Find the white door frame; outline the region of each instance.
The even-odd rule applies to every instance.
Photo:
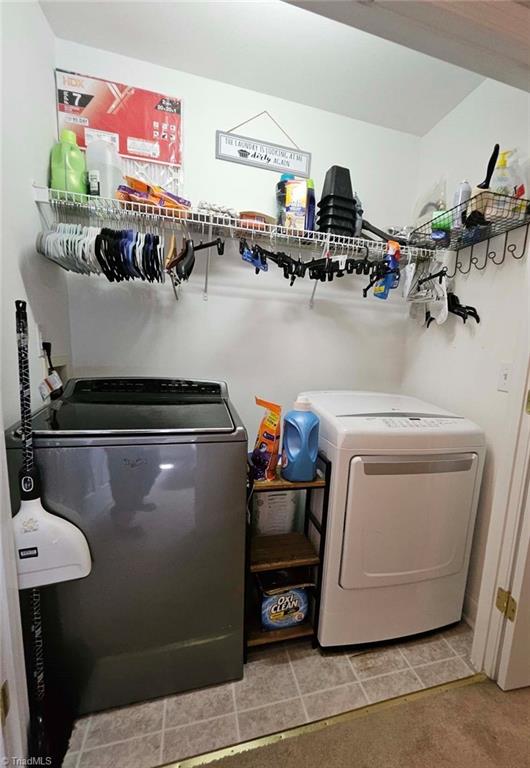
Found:
[[[498,586],[509,589],[513,572],[521,520],[524,512],[525,493],[530,445],[530,416],[526,412],[526,400],[530,387],[530,265],[530,244],[524,257],[526,264],[527,304],[525,308],[525,320],[521,323],[518,340],[519,357],[514,363],[512,373],[512,393],[506,421],[504,448],[498,459],[496,471],[495,488],[474,632],[471,660],[476,669],[485,672],[492,680],[497,680],[505,618],[495,606],[496,595]]]
[[[530,471],[527,471],[523,512],[521,516],[517,550],[515,554],[512,578],[509,588],[510,594],[516,605],[516,614],[511,621],[505,620],[499,655],[497,683],[503,690],[507,690],[530,685],[530,658],[529,654],[530,634],[530,506],[529,489]],[[530,467],[530,442],[527,446],[527,467]]]
[[[524,410],[526,397],[520,397],[514,404],[514,408],[517,412],[517,417],[509,420],[508,434],[517,434],[517,439],[512,448],[507,450],[497,472],[497,481],[486,550],[471,659],[476,668],[484,671],[491,679],[497,679],[498,662],[504,617],[494,606],[498,587],[509,588],[516,549],[518,532],[524,504],[524,492],[526,481],[528,461],[527,452],[530,445],[530,416],[526,415]]]

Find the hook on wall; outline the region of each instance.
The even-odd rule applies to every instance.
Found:
[[[526,248],[528,239],[528,233],[530,224],[526,225],[524,240],[520,254],[516,256],[515,252],[517,248],[517,243],[510,243],[509,245],[505,246],[510,254],[514,259],[519,260],[523,258],[526,252]]]
[[[455,254],[455,259],[454,268],[452,272],[447,271],[446,277],[449,279],[453,279],[456,275],[459,263],[460,263],[458,257],[458,253]]]
[[[489,246],[489,239],[486,244],[485,252],[485,256],[483,264],[479,267],[479,261],[477,257],[472,255],[470,261],[473,266],[479,271],[483,270],[487,267],[489,254],[488,252]]]
[[[462,274],[467,275],[471,271],[471,267],[473,262],[474,245],[471,245],[470,250],[468,266],[467,270],[462,269],[464,263],[457,259],[456,269]]]
[[[503,264],[505,260],[508,236],[508,232],[505,232],[504,243],[502,254],[502,256],[499,261],[497,257],[497,252],[494,250],[488,252],[488,257],[495,265],[499,266]],[[488,247],[489,245],[489,239],[488,241]]]

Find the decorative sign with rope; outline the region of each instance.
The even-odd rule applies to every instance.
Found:
[[[301,150],[298,146],[281,126],[267,111],[263,111],[226,132],[216,130],[216,159],[243,164],[282,173],[291,173],[296,176],[306,178],[310,177],[311,153]],[[284,146],[239,135],[232,132],[255,119],[265,114],[278,127],[291,143],[293,147]]]

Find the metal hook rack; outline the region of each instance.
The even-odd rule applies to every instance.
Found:
[[[410,242],[425,247],[430,246],[436,249],[448,249],[456,252],[454,272],[446,274],[448,278],[453,278],[458,273],[468,275],[473,267],[479,271],[484,271],[490,261],[498,266],[503,264],[508,254],[516,260],[522,259],[526,252],[530,222],[530,201],[525,199],[485,191],[466,202],[436,216],[429,222],[411,233]],[[524,242],[520,251],[516,242],[509,242],[509,233],[525,226]],[[485,242],[485,256],[481,261],[474,253],[476,246]],[[500,235],[504,235],[502,251],[492,244]],[[468,261],[460,257],[461,251],[468,251]],[[437,239],[433,239],[433,232],[437,234]],[[447,230],[448,222],[453,225]]]
[[[502,249],[497,249],[497,247],[491,247],[491,243],[494,238],[488,238],[483,241],[485,243],[484,256],[482,263],[474,253],[477,244],[474,243],[467,248],[457,252],[456,258],[455,267],[452,273],[447,275],[448,278],[454,278],[457,272],[461,274],[466,275],[470,273],[472,266],[479,271],[484,271],[490,261],[497,266],[501,266],[505,262],[507,255],[511,256],[514,260],[519,260],[523,259],[526,253],[528,241],[528,233],[530,226],[530,221],[525,225],[525,233],[523,242],[519,251],[517,242],[509,242],[509,230],[504,233]],[[469,249],[469,259],[467,269],[464,266],[464,261],[460,259],[459,253]]]

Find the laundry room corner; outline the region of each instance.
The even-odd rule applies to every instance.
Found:
[[[417,394],[468,414],[485,429],[488,450],[476,525],[464,612],[471,625],[475,624],[490,520],[493,512],[503,518],[508,501],[509,483],[528,362],[528,261],[523,249],[529,247],[523,228],[513,234],[513,252],[519,259],[508,258],[500,267],[490,262],[501,257],[477,247],[474,256],[480,265],[488,264],[483,271],[471,268],[469,253],[463,257],[462,272],[456,271],[455,292],[464,295],[471,304],[482,308],[479,325],[461,329],[446,325],[430,335],[411,323],[408,329],[401,391]],[[420,140],[419,186],[425,186],[427,179],[444,178],[455,188],[464,167],[469,175],[481,176],[480,158],[484,158],[501,130],[510,146],[519,147],[523,158],[527,157],[530,148],[528,126],[530,98],[526,93],[487,79]],[[477,121],[475,116],[489,109],[488,120]],[[508,371],[507,382],[502,380],[503,371]],[[501,251],[503,244],[499,239],[495,244]]]
[[[530,664],[524,653],[528,635],[528,457],[530,453],[530,67],[525,29],[530,29],[530,4],[512,0],[472,3],[304,2],[300,0],[29,0],[2,3],[2,198],[0,538],[0,764],[79,768],[253,765],[274,768],[283,741],[290,768],[329,752],[329,768],[377,762],[383,745],[396,765],[448,764],[464,768],[505,768],[524,715]],[[421,710],[422,735],[396,741],[395,728]],[[342,728],[338,753],[322,746]],[[376,730],[387,743],[365,748]]]
[[[66,361],[71,361],[70,330],[66,276],[57,274],[52,264],[34,261],[35,240],[42,224],[33,202],[32,183],[46,183],[46,159],[55,133],[54,92],[53,70],[55,37],[38,3],[1,3],[2,33],[2,231],[1,300],[2,350],[1,373],[2,421],[4,427],[17,417],[18,407],[17,363],[15,339],[14,300],[25,296],[30,301],[32,354],[30,360],[34,396],[38,396],[38,384],[46,371],[38,351],[41,339],[53,338],[56,352]],[[1,610],[2,636],[2,682],[7,674],[11,702],[5,730],[8,753],[22,758],[26,749],[28,711],[15,564],[12,542],[10,506],[4,446],[1,455],[1,526],[0,579],[2,583]]]
[[[18,391],[16,381],[12,374],[16,367],[16,350],[13,345],[15,299],[26,296],[30,301],[32,349],[39,350],[40,342],[52,339],[55,354],[67,362],[72,360],[66,274],[58,274],[51,264],[33,258],[36,238],[42,223],[33,201],[32,185],[47,183],[47,156],[56,131],[56,120],[54,108],[54,78],[53,74],[55,37],[38,3],[8,3],[1,4],[4,41],[2,52],[2,160],[3,164],[2,183],[3,194],[2,261],[2,398],[5,423],[10,423],[18,413]],[[46,371],[39,353],[30,357],[34,394],[38,396],[37,385]],[[12,61],[19,61],[15,72]],[[22,95],[31,92],[31,98]]]

